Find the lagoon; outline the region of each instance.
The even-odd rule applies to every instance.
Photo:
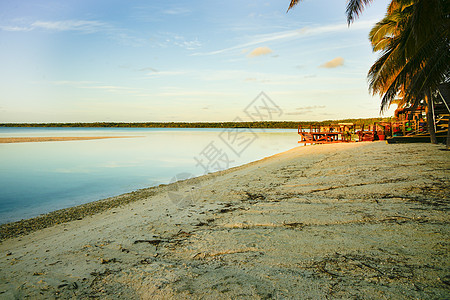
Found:
[[[296,147],[298,138],[295,129],[227,129],[125,128],[0,128],[0,137],[58,137],[129,136],[129,138],[112,139],[0,144],[0,224],[32,217],[55,210],[78,205],[147,187],[170,183],[179,178],[180,174],[196,176],[244,164]]]

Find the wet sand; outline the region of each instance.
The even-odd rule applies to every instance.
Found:
[[[57,212],[42,217],[0,226],[0,297],[4,299],[31,298],[35,299],[62,298],[155,299],[359,299],[444,299],[450,297],[449,231],[450,169],[450,152],[442,150],[444,146],[425,144],[388,144],[378,142],[310,146],[301,147],[252,163],[219,173],[144,190]]]
[[[119,138],[134,138],[138,136],[97,136],[93,137],[89,136],[87,137],[0,137],[0,143],[14,143],[37,142],[44,142],[65,141],[69,141],[90,140],[102,139]]]

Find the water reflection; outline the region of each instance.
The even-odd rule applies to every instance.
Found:
[[[140,136],[132,138],[77,141],[0,144],[0,224],[34,216],[54,210],[81,204],[131,191],[137,189],[169,182],[172,177],[179,173],[186,172],[201,176],[204,172],[194,159],[211,142],[229,155],[231,163],[229,167],[236,166],[268,156],[297,146],[297,136],[294,130],[255,130],[257,138],[239,157],[229,150],[218,137],[222,129],[127,129],[19,128],[0,128],[0,137],[33,136]]]

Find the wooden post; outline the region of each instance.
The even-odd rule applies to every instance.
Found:
[[[447,134],[446,147],[447,150],[450,150],[450,114],[449,117],[447,118],[449,118],[447,130]]]
[[[426,110],[427,119],[427,123],[428,131],[430,135],[430,142],[433,144],[437,144],[437,140],[436,136],[434,120],[433,115],[434,115],[432,101],[433,101],[431,93],[432,92],[428,89],[425,94],[425,98],[427,106],[427,112]]]

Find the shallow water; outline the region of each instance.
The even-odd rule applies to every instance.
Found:
[[[0,144],[0,224],[31,217],[51,211],[85,203],[147,187],[170,183],[181,173],[198,176],[207,173],[251,162],[298,146],[296,130],[226,129],[193,129],[153,128],[149,129],[135,128],[0,128],[0,137],[85,136],[135,136],[130,138],[70,141]]]

